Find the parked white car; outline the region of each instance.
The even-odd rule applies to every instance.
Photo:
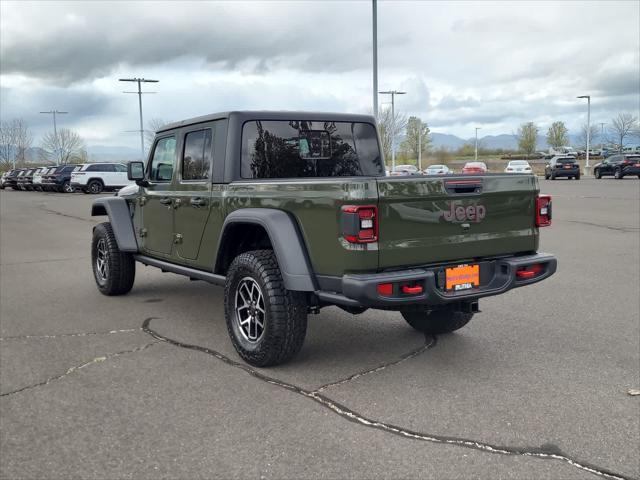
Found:
[[[451,170],[445,165],[431,165],[425,169],[424,172],[425,175],[443,175],[450,174]]]
[[[415,175],[420,173],[416,166],[412,165],[396,165],[395,169],[392,171],[390,175],[392,176]]]
[[[50,169],[53,169],[53,167],[41,167],[34,172],[32,182],[32,186],[34,190],[41,191],[43,190],[42,185],[43,174],[44,175],[48,173]]]
[[[529,163],[525,160],[513,160],[508,163],[504,171],[506,173],[532,173],[532,169]]]
[[[105,163],[89,163],[80,165],[71,173],[71,185],[77,191],[82,191],[86,193],[98,194],[105,190],[116,190],[134,183],[128,180],[127,175],[127,165],[120,163]]]

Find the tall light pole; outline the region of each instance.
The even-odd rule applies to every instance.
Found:
[[[587,130],[586,160],[585,167],[585,173],[588,174],[588,170],[590,167],[589,162],[590,154],[589,156],[590,142],[590,95],[583,95],[576,97],[580,99],[586,98],[588,102],[588,107]]]
[[[40,114],[52,114],[53,118],[54,132],[55,141],[56,155],[56,165],[59,165],[60,158],[60,154],[59,139],[57,133],[57,128],[56,115],[61,114],[69,114],[65,111],[59,111],[54,109],[49,111],[41,111]],[[15,163],[14,166],[15,169]]]
[[[478,130],[482,128],[480,127],[475,127],[475,159],[476,163],[478,159]]]
[[[422,150],[421,140],[422,132],[422,120],[418,119],[419,122],[418,127],[418,167],[421,174],[422,172],[422,154],[421,156]]]
[[[154,92],[143,92],[141,89],[141,83],[158,83],[160,80],[155,80],[140,78],[132,78],[122,79],[122,78],[118,81],[127,82],[137,82],[138,88],[137,92],[128,92],[126,91],[122,93],[133,93],[138,94],[139,100],[140,131],[141,151],[141,159],[143,162],[145,161],[144,136],[143,117],[142,110],[142,102],[141,98],[143,93],[156,93]]]
[[[391,135],[391,140],[392,162],[392,173],[395,169],[395,128],[396,124],[395,111],[395,95],[401,95],[407,93],[403,91],[392,90],[390,91],[380,91],[379,94],[387,94],[391,95],[392,116]]]
[[[606,125],[606,123],[602,122],[600,122],[601,128],[601,144],[600,153],[602,157],[604,155],[603,151],[604,149],[603,145],[604,135],[604,125]]]
[[[378,70],[377,47],[377,0],[372,0],[372,14],[373,44],[373,113],[377,121],[378,115]]]

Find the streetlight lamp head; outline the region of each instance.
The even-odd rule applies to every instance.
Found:
[[[580,95],[582,96],[578,96],[575,98],[590,98],[590,95]]]

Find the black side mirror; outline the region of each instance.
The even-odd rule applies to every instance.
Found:
[[[137,185],[142,186],[148,186],[148,183],[145,179],[145,175],[144,162],[135,161],[131,162],[127,165],[127,177],[129,181],[135,181]]]

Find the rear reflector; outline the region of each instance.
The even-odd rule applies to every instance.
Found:
[[[391,296],[393,293],[393,284],[391,283],[382,283],[377,285],[377,290],[380,295],[387,296]]]
[[[538,227],[542,227],[551,225],[552,219],[552,203],[551,196],[547,195],[539,195],[536,199],[536,215],[535,213],[536,225]]]
[[[517,269],[516,273],[516,277],[523,280],[526,279],[530,279],[535,277],[540,274],[543,270],[543,264],[534,264],[525,267],[521,267]]]

